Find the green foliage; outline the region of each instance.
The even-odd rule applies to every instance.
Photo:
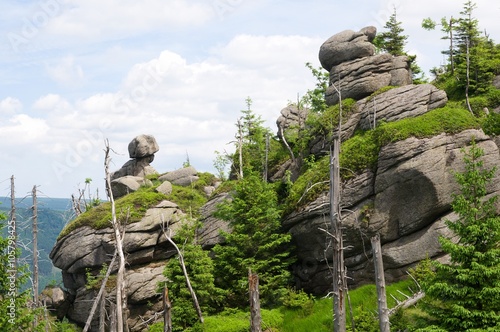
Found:
[[[379,49],[395,56],[405,55],[404,47],[409,36],[403,35],[404,30],[401,22],[397,21],[396,12],[396,8],[395,8],[389,19],[383,27],[388,30],[377,34],[373,42]]]
[[[306,105],[313,113],[322,113],[327,107],[325,100],[325,94],[329,84],[329,73],[322,68],[314,68],[311,63],[307,62],[305,66],[309,69],[316,80],[316,84],[314,90],[308,90],[302,100],[302,103]]]
[[[500,328],[500,218],[496,214],[496,206],[497,196],[487,198],[487,185],[493,180],[496,169],[485,169],[482,159],[484,151],[473,142],[468,150],[463,149],[464,155],[465,171],[461,173],[454,173],[461,190],[459,194],[453,195],[452,207],[459,217],[457,221],[446,221],[447,225],[458,238],[458,242],[445,238],[439,239],[444,252],[450,255],[451,264],[435,263],[436,273],[424,283],[426,294],[430,299],[425,309],[434,318],[436,326],[446,331],[470,331],[478,329],[482,330]]]
[[[276,194],[271,185],[265,182],[257,174],[251,174],[236,183],[235,192],[231,201],[227,201],[219,205],[215,215],[224,220],[229,221],[232,229],[231,233],[222,232],[225,242],[221,245],[216,245],[213,249],[215,257],[217,284],[229,292],[225,302],[231,306],[238,307],[247,302],[248,294],[248,268],[257,273],[259,277],[261,300],[264,305],[272,305],[278,303],[290,279],[289,265],[291,264],[290,252],[287,248],[291,238],[289,234],[282,233],[280,221],[281,212],[278,207]]]
[[[150,188],[143,187],[136,191],[120,198],[115,201],[116,210],[118,219],[128,223],[136,222],[141,220],[147,210],[167,198],[164,194],[159,193]],[[96,229],[100,229],[110,227],[111,215],[111,205],[109,202],[105,202],[96,207],[91,210],[81,214],[67,225],[60,233],[58,239],[63,237],[79,227],[88,226]]]
[[[97,275],[92,274],[90,269],[88,267],[86,270],[86,283],[85,285],[86,289],[99,289],[101,286],[101,284],[105,277],[108,267],[106,263],[104,263],[99,271]]]
[[[201,245],[197,244],[195,240],[195,236],[197,229],[200,225],[195,222],[184,222],[182,228],[178,230],[174,240],[182,249],[182,253],[187,272],[192,286],[195,292],[201,308],[204,314],[213,313],[219,308],[225,292],[214,285],[214,265],[208,251],[202,249]],[[192,302],[191,295],[186,285],[186,281],[180,263],[178,259],[170,259],[164,269],[164,274],[168,280],[167,285],[169,289],[170,299],[172,303],[172,319],[174,331],[184,331],[194,325],[198,318]]]
[[[231,163],[231,157],[218,151],[215,151],[215,158],[213,161],[213,165],[215,169],[217,172],[217,176],[220,180],[225,181],[228,177],[226,173],[227,169],[227,168]]]
[[[312,310],[314,303],[313,297],[302,290],[297,290],[290,288],[288,288],[286,293],[283,298],[283,307],[290,309],[300,309],[310,313]]]
[[[375,166],[377,162],[380,149],[385,145],[412,137],[422,138],[429,137],[442,133],[455,133],[472,128],[479,128],[479,121],[466,110],[458,105],[449,102],[449,106],[433,110],[421,116],[388,123],[381,123],[376,129],[357,133],[356,135],[342,143],[340,157],[341,175],[342,179],[349,179],[360,172]],[[328,188],[329,166],[329,156],[323,156],[312,165],[295,181],[285,202],[285,213],[289,213],[298,207],[315,199]]]

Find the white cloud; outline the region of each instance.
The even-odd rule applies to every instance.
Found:
[[[82,67],[78,64],[75,63],[75,58],[72,56],[67,56],[62,59],[55,65],[47,65],[46,68],[47,73],[52,80],[61,85],[67,87],[77,87],[82,85],[84,78],[84,73]]]
[[[63,7],[62,11],[59,15],[52,18],[47,27],[47,32],[53,35],[72,36],[86,39],[90,38],[104,40],[112,38],[136,35],[145,32],[157,30],[163,31],[168,28],[199,25],[214,17],[215,13],[209,3],[201,1],[165,0],[145,0],[141,1],[127,0],[87,0],[83,1],[73,0],[68,0]]]
[[[21,111],[23,107],[22,102],[18,99],[10,97],[8,97],[0,101],[0,115],[11,115],[17,113]]]
[[[45,120],[31,117],[25,114],[14,115],[7,123],[2,126],[2,130],[0,132],[0,140],[5,142],[8,141],[10,148],[17,146],[24,146],[29,145],[38,146],[38,144],[46,139],[50,129],[49,125],[47,124]]]

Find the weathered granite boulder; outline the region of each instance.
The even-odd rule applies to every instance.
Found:
[[[165,174],[160,176],[159,179],[161,181],[168,181],[175,185],[184,186],[190,186],[191,184],[199,179],[197,170],[193,166],[188,166]]]
[[[117,178],[111,181],[111,187],[112,193],[114,198],[118,198],[124,196],[128,194],[136,191],[142,186],[152,186],[152,182],[144,177],[138,176],[125,176]]]
[[[59,287],[51,287],[49,286],[44,289],[40,295],[39,299],[41,303],[45,304],[48,310],[56,314],[57,319],[63,319],[67,312],[69,308],[70,304],[69,297],[68,299],[69,294]]]
[[[159,147],[154,137],[150,135],[140,135],[136,137],[129,143],[128,148],[130,158],[142,158],[154,155],[158,150],[159,152]]]
[[[373,120],[375,115],[376,124],[381,121],[390,122],[422,115],[433,109],[439,108],[445,106],[448,100],[445,92],[430,84],[413,85],[413,84],[392,89],[376,96],[364,98],[357,103],[358,110],[360,113],[360,118],[356,129],[361,129],[365,130],[373,128]]]
[[[231,195],[230,193],[223,193],[213,197],[209,202],[204,205],[201,210],[201,216],[200,220],[203,226],[198,230],[198,236],[200,244],[206,249],[209,249],[218,243],[222,243],[223,239],[220,233],[222,231],[229,232],[230,230],[229,222],[214,217],[214,212],[216,211],[217,205],[226,200],[230,199]]]
[[[128,322],[132,331],[142,331],[146,329],[142,324],[141,317],[150,318],[161,309],[161,298],[156,292],[158,282],[165,280],[162,273],[167,259],[173,256],[176,251],[164,236],[162,229],[163,224],[167,225],[173,237],[186,216],[176,204],[166,200],[147,210],[143,218],[139,221],[126,226],[123,246],[127,259],[126,276],[128,301],[131,314]],[[69,309],[63,313],[71,320],[81,325],[85,323],[98,290],[86,288],[88,271],[96,276],[104,263],[109,264],[114,252],[114,233],[111,228],[97,229],[85,226],[74,230],[57,241],[50,254],[51,259],[54,265],[62,270],[64,285],[68,292]],[[92,331],[97,330],[98,318],[96,314],[92,323]],[[110,295],[114,292],[112,283],[107,290]],[[116,263],[112,268],[112,273],[116,273],[117,268]]]
[[[161,185],[159,185],[156,189],[157,192],[162,193],[166,195],[170,195],[172,192],[172,183],[168,181],[163,181]]]
[[[278,129],[277,135],[281,139],[283,139],[283,133],[287,133],[289,135],[293,135],[298,133],[299,129],[304,127],[308,112],[308,109],[303,107],[299,108],[295,105],[289,105],[282,109],[278,118],[276,122]]]
[[[380,233],[384,260],[387,264],[386,281],[391,282],[405,275],[406,270],[425,257],[439,257],[442,253],[437,243],[438,236],[450,234],[442,222],[446,219],[452,219],[456,217],[451,211],[451,193],[459,191],[452,171],[463,171],[462,153],[460,149],[470,143],[472,136],[485,153],[484,160],[485,167],[492,167],[500,163],[499,149],[493,140],[479,130],[467,130],[454,135],[443,134],[430,138],[421,139],[413,138],[387,145],[381,150],[376,171],[368,171],[350,180],[343,188],[341,204],[344,211],[343,217],[345,246],[345,259],[350,282],[357,285],[373,281],[373,263],[371,262],[370,237],[376,233]],[[293,213],[285,218],[284,225],[292,234],[294,243],[298,250],[298,262],[294,268],[298,284],[307,290],[319,294],[325,294],[329,290],[327,258],[332,256],[331,250],[326,245],[325,233],[319,228],[328,228],[328,223],[325,218],[328,214],[328,195],[326,193],[302,209]],[[488,193],[500,193],[500,175],[497,175],[488,189]]]
[[[411,84],[412,82],[410,67],[408,57],[404,56],[393,57],[392,55],[385,53],[341,63],[330,70],[330,87],[326,90],[325,100],[328,105],[334,105],[338,103],[339,97],[336,89],[340,80],[342,99],[351,98],[359,100],[386,86],[401,86]]]
[[[124,249],[128,255],[128,263],[132,265],[142,264],[161,259],[173,254],[172,249],[161,234],[162,219],[170,225],[170,229],[174,231],[178,228],[178,222],[185,216],[175,203],[164,201],[152,208],[148,209],[144,217],[138,222],[130,224],[125,227]],[[79,274],[84,274],[86,268],[92,269],[101,267],[103,263],[109,263],[114,252],[114,233],[112,228],[94,229],[88,226],[82,226],[57,241],[50,254],[51,259],[54,265],[66,273]],[[66,283],[66,288],[70,288]]]
[[[322,67],[328,71],[332,70],[332,67],[344,62],[370,56],[375,54],[375,47],[372,42],[376,34],[376,28],[372,26],[364,28],[358,32],[347,30],[334,35],[331,37],[321,45],[319,53],[319,59]]]
[[[134,176],[145,177],[154,174],[159,174],[150,164],[154,159],[154,155],[150,155],[152,156],[147,156],[142,158],[132,159],[126,162],[120,169],[116,171],[111,174],[111,180],[117,179],[121,177],[128,176]]]

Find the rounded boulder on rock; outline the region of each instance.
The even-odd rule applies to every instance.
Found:
[[[136,137],[129,143],[128,148],[130,158],[141,158],[145,157],[150,156],[159,151],[159,147],[157,143],[155,138],[151,135],[147,135],[143,134]]]
[[[358,32],[347,30],[343,31],[332,36],[321,45],[319,53],[319,59],[323,68],[329,71],[335,66],[341,63],[354,60],[360,58],[371,56],[375,54],[376,49],[372,42],[376,34],[376,27],[370,26],[362,29]]]

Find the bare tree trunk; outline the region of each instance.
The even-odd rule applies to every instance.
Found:
[[[169,297],[168,292],[168,288],[165,284],[163,292],[163,305],[164,313],[163,311],[164,319],[164,327],[163,331],[166,332],[172,332],[172,311],[171,313],[172,306]]]
[[[265,149],[265,157],[264,166],[263,181],[267,183],[268,181],[268,164],[269,146],[269,134],[266,134]]]
[[[97,297],[95,301],[99,301],[99,332],[105,332],[106,311],[106,297],[107,293],[104,286],[104,290],[99,300]],[[106,284],[104,281],[104,285]],[[102,289],[102,284],[101,287]]]
[[[243,131],[241,121],[241,119],[238,119],[237,123],[238,129],[238,135],[239,135],[238,140],[238,144],[239,164],[239,179],[243,179],[243,159],[242,155],[243,139]]]
[[[346,319],[345,292],[347,291],[345,273],[344,254],[343,249],[342,220],[340,208],[340,167],[339,163],[340,143],[342,132],[342,98],[339,78],[339,88],[332,84],[339,96],[339,119],[337,135],[333,134],[333,149],[330,145],[330,188],[329,192],[330,198],[330,217],[332,232],[332,245],[333,254],[332,261],[333,289],[334,325],[334,332],[346,332]]]
[[[178,247],[168,234],[167,236],[167,234],[164,226],[164,222],[162,219],[162,230],[165,237],[174,247],[179,257],[179,261],[185,278],[186,284],[191,295],[193,303],[199,319],[203,325],[204,321],[202,313],[196,294],[193,289],[188,275],[184,260],[182,253]]]
[[[389,317],[389,312],[387,307],[386,292],[385,280],[383,264],[381,246],[379,233],[371,238],[371,241],[373,256],[375,272],[377,293],[378,299],[378,304],[379,324],[381,332],[390,332]]]
[[[453,25],[454,21],[452,15],[450,18],[449,28],[450,48],[450,58],[451,74],[453,77],[454,73],[454,65],[453,46]]]
[[[332,269],[333,279],[333,295],[334,317],[334,332],[341,332],[346,331],[346,324],[345,291],[345,273],[343,249],[343,241],[341,225],[341,219],[339,206],[340,192],[340,187],[339,154],[339,137],[333,139],[333,149],[330,150],[330,215],[332,231],[333,255]]]
[[[33,213],[33,218],[32,222],[33,232],[33,303],[33,308],[37,308],[39,304],[39,300],[38,293],[39,293],[38,286],[38,258],[37,239],[38,229],[37,224],[38,220],[37,211],[37,190],[35,185],[32,190],[33,206],[32,205]],[[33,325],[35,330],[38,324],[38,319],[37,315],[34,315]]]
[[[100,289],[95,299],[85,325],[83,332],[87,332],[90,327],[90,325],[98,305],[101,301],[99,300],[105,300],[105,296],[102,294],[105,294],[105,289],[107,281],[110,275],[117,256],[117,252],[116,250],[111,261],[109,265],[105,276],[103,280],[102,281]]]
[[[112,218],[111,222],[113,227],[115,238],[115,247],[119,258],[118,263],[118,267],[116,283],[116,304],[117,332],[122,332],[128,330],[126,325],[127,323],[127,300],[125,276],[125,258],[123,248],[123,238],[121,232],[121,226],[118,220],[117,220],[115,204],[111,188],[111,181],[109,168],[110,160],[109,152],[110,152],[109,142],[106,142],[105,157],[106,190],[109,199],[111,203],[111,208]]]
[[[261,322],[262,322],[260,309],[259,288],[259,278],[256,273],[252,273],[249,268],[248,278],[249,284],[249,290],[250,310],[251,314],[250,321],[250,332],[262,332],[261,326]]]
[[[474,115],[473,111],[470,104],[469,97],[470,76],[470,53],[469,44],[469,40],[467,37],[466,42],[466,88],[465,93],[466,99],[466,103],[469,111]]]
[[[117,331],[117,308],[116,304],[112,301],[110,303],[110,313],[111,311],[110,320],[110,331]]]

